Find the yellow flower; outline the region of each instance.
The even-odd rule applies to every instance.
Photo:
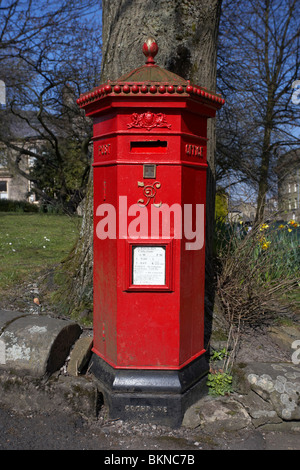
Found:
[[[269,242],[266,242],[262,244],[262,248],[263,250],[267,250],[268,249],[271,242],[267,241]]]
[[[281,223],[278,228],[281,229],[285,228],[284,227],[283,223],[282,225]]]
[[[292,229],[290,228],[288,228],[288,232],[292,232]]]
[[[265,237],[263,237],[259,240],[260,246],[262,249],[263,250],[267,250],[269,247],[271,243],[270,241],[267,241]]]
[[[295,225],[295,222],[292,218],[288,223],[291,225]]]
[[[269,228],[269,225],[264,223],[265,224],[262,224],[261,228],[260,226],[260,231],[267,230],[265,229]]]

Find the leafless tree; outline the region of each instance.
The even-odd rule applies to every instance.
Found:
[[[220,32],[219,67],[219,84],[227,103],[220,115],[219,124],[220,128],[218,146],[218,151],[220,166],[220,177],[233,171],[243,181],[247,181],[257,189],[257,209],[256,219],[259,223],[263,219],[267,192],[272,189],[274,169],[281,154],[286,152],[289,147],[300,145],[295,130],[299,125],[300,107],[292,103],[292,83],[299,78],[300,66],[300,55],[299,0],[247,0],[243,2],[224,0]]]
[[[0,59],[1,67],[0,78],[6,83],[7,93],[7,106],[1,113],[0,140],[14,151],[16,170],[35,184],[35,190],[42,199],[51,201],[51,195],[44,189],[39,187],[37,179],[31,174],[23,170],[20,164],[23,155],[34,157],[41,164],[52,165],[58,179],[60,191],[59,198],[63,204],[67,203],[73,211],[84,196],[90,164],[89,143],[91,136],[91,124],[77,108],[76,99],[83,90],[95,86],[99,79],[101,58],[100,49],[100,5],[98,0],[88,1],[63,0],[58,2],[40,1],[38,7],[36,2],[15,0],[0,2],[0,12],[3,20],[0,32]],[[82,177],[77,188],[70,188],[65,171],[66,167],[65,160],[68,143],[72,142],[72,151],[77,153],[77,157],[82,163]],[[23,122],[24,126],[32,129],[36,139],[43,143],[33,153],[25,136],[19,139],[12,135],[9,122]],[[52,158],[45,159],[45,148],[49,149]],[[96,24],[92,15],[98,12],[98,20]],[[93,34],[97,28],[97,35]]]

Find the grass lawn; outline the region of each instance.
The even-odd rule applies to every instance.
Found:
[[[0,289],[5,289],[32,276],[34,274],[54,265],[59,262],[69,253],[77,239],[81,223],[81,219],[77,217],[72,217],[60,215],[55,215],[23,213],[14,213],[0,212]]]

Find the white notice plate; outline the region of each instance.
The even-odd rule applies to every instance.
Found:
[[[133,285],[165,285],[166,281],[166,248],[159,246],[133,246],[133,257],[132,261],[133,271]]]

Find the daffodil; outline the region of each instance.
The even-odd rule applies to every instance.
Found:
[[[290,228],[288,228],[288,232],[292,232],[292,229]]]
[[[271,242],[269,241],[265,242],[262,246],[262,249],[265,250],[267,250],[268,249]]]
[[[260,231],[263,231],[267,229],[268,227],[269,229],[269,225],[265,223],[264,222],[260,228]]]
[[[281,223],[279,226],[279,229],[283,229],[284,227],[283,223],[282,225]]]
[[[262,249],[263,250],[267,250],[269,247],[271,243],[270,241],[267,241],[265,237],[262,237],[259,241],[260,246]]]

